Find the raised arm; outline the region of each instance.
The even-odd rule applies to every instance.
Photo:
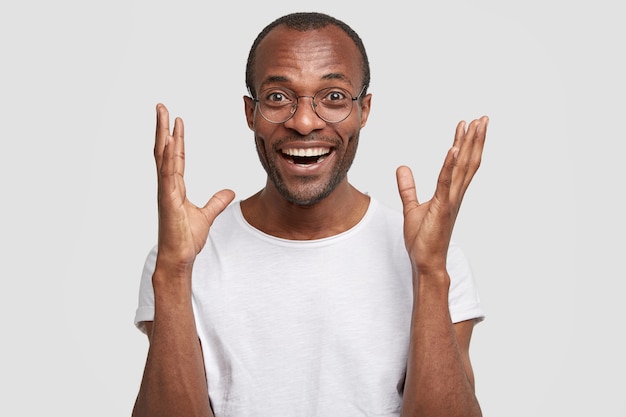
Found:
[[[399,167],[397,171],[398,187],[402,201],[405,220],[404,226],[405,242],[412,264],[414,289],[414,303],[412,315],[410,343],[404,394],[402,416],[409,417],[425,416],[430,417],[473,417],[482,415],[474,390],[473,374],[469,358],[469,343],[473,325],[471,321],[453,324],[449,313],[448,296],[450,280],[446,267],[447,253],[454,225],[464,194],[480,164],[488,121],[485,115],[480,119],[472,121],[467,128],[465,122],[460,122],[457,127],[453,147],[449,150],[440,173],[435,193],[430,201],[423,203],[418,202],[413,175],[408,167]]]
[[[164,105],[158,103],[154,154],[156,163],[158,179],[158,208],[159,218],[158,251],[155,269],[152,279],[155,299],[155,313],[152,325],[148,326],[150,345],[142,381],[133,412],[134,417],[213,416],[210,405],[201,347],[197,334],[192,308],[191,287],[191,272],[195,258],[206,242],[211,224],[235,197],[231,190],[223,190],[217,193],[201,208],[195,206],[187,199],[184,178],[185,157],[184,152],[184,128],[182,119],[176,118],[172,133],[169,124],[169,113]]]

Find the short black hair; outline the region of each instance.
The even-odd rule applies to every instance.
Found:
[[[256,92],[254,88],[252,80],[253,76],[253,67],[258,46],[271,30],[280,25],[284,25],[288,28],[303,32],[313,30],[320,29],[330,25],[336,26],[342,30],[353,40],[361,55],[362,61],[361,65],[363,81],[362,90],[363,96],[366,92],[370,82],[370,67],[366,51],[363,42],[357,33],[348,25],[342,21],[326,14],[315,12],[296,12],[281,17],[268,24],[259,34],[253,43],[249,53],[246,68],[246,86],[252,97],[256,97]]]

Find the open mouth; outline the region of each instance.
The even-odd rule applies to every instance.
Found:
[[[281,150],[282,154],[286,159],[291,161],[295,164],[300,165],[309,165],[322,162],[331,152],[331,148],[325,147],[316,147],[314,148],[290,148]]]

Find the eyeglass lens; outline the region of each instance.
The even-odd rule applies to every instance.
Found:
[[[355,99],[347,90],[337,87],[333,87],[318,91],[313,97],[307,96],[296,96],[291,90],[271,88],[263,91],[257,100],[262,116],[267,120],[274,123],[282,123],[287,121],[294,115],[299,104],[299,99],[307,97],[312,99],[311,105],[318,116],[329,123],[336,123],[344,120],[350,115]]]

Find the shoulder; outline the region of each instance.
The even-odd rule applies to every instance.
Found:
[[[460,245],[453,241],[451,241],[449,245],[448,250],[447,264],[448,268],[457,271],[458,273],[462,272],[465,274],[471,274],[469,262],[463,250]]]

